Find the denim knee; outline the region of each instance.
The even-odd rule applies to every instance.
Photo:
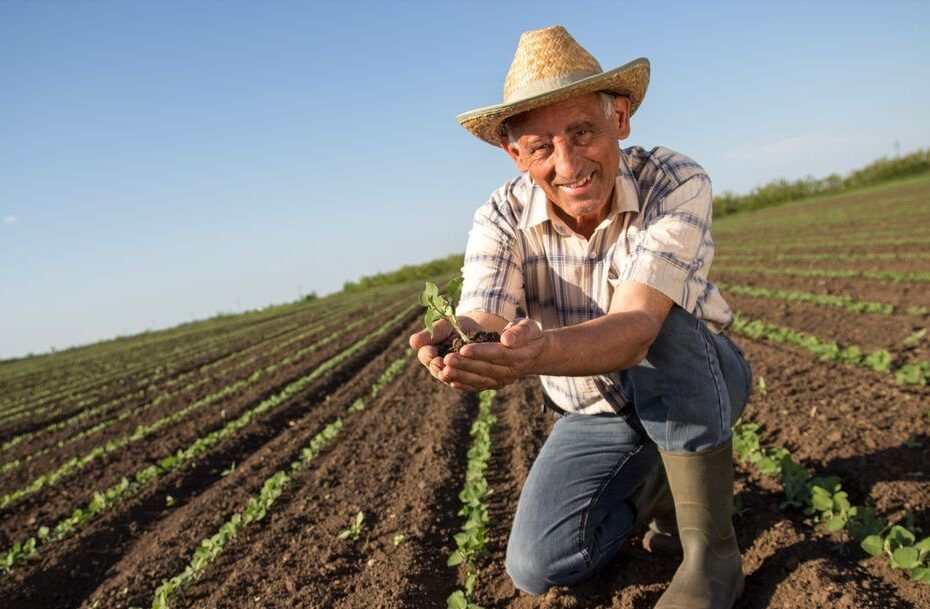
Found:
[[[547,556],[544,548],[537,547],[513,548],[509,543],[505,560],[505,570],[516,588],[532,595],[541,595],[546,593],[552,586],[570,586],[581,580],[587,574],[551,556]]]
[[[505,570],[516,588],[530,594],[537,595],[543,594],[553,585],[549,582],[546,565],[542,564],[537,555],[531,551],[515,551],[508,547],[505,562]]]
[[[694,315],[675,305],[671,309],[659,334],[651,346],[647,355],[648,366],[636,366],[625,371],[621,377],[624,390],[633,403],[634,410],[646,433],[663,451],[699,452],[718,446],[729,438],[731,425],[742,409],[748,396],[749,369],[739,349],[727,337],[714,334]]]

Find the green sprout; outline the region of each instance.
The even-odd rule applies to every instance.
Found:
[[[350,527],[340,532],[336,539],[342,540],[351,539],[354,541],[358,541],[360,537],[362,529],[362,524],[364,520],[364,515],[362,511],[359,511],[356,515],[354,521],[350,526]]]
[[[459,298],[462,282],[462,277],[458,276],[449,281],[445,288],[445,295],[440,294],[437,285],[431,282],[426,282],[424,290],[420,294],[419,303],[427,309],[424,320],[426,328],[433,337],[433,324],[441,319],[447,320],[465,344],[471,342],[458,323],[455,315],[454,302]]]

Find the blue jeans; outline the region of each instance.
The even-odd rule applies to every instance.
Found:
[[[747,402],[751,385],[751,372],[741,350],[726,336],[711,333],[701,321],[676,305],[670,312],[646,359],[653,367],[639,366],[623,371],[621,387],[629,403],[618,415],[590,415],[568,414],[559,417],[533,465],[521,493],[507,549],[506,568],[516,587],[532,594],[542,594],[553,586],[569,586],[601,570],[613,557],[632,530],[636,515],[630,496],[660,462],[659,451],[702,452],[727,442],[733,425]]]

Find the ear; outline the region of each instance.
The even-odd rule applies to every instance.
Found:
[[[628,138],[630,134],[630,102],[629,97],[618,95],[614,97],[614,106],[615,110],[614,119],[619,132],[618,139],[621,140]]]
[[[518,147],[512,144],[507,136],[503,135],[500,139],[500,146],[514,162],[518,171],[522,173],[528,171],[529,167],[525,160],[521,155]]]

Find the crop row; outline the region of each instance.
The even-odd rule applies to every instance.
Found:
[[[82,469],[94,460],[137,442],[166,427],[184,419],[192,413],[226,398],[256,384],[278,369],[300,360],[308,354],[319,349],[340,337],[344,333],[366,323],[367,319],[363,317],[339,330],[303,348],[296,353],[252,373],[248,378],[239,380],[180,409],[145,425],[139,425],[133,433],[119,438],[115,438],[79,457],[73,457],[54,470],[41,475],[28,484],[5,495],[0,498],[0,508],[4,508],[41,489],[56,484],[64,478]]]
[[[778,343],[791,345],[803,348],[818,356],[821,361],[830,361],[858,366],[882,373],[893,373],[896,383],[926,385],[930,377],[930,361],[918,361],[907,363],[892,370],[894,359],[891,353],[884,349],[878,349],[866,355],[859,346],[840,347],[836,342],[824,340],[812,335],[789,328],[757,320],[750,320],[736,314],[731,330],[755,339],[762,339]]]
[[[134,349],[139,353],[131,361],[136,367],[128,367],[121,352],[112,356],[121,363],[111,378],[102,378],[99,374],[91,376],[83,394],[79,391],[64,392],[61,398],[56,400],[60,405],[83,398],[83,405],[94,402],[110,384],[117,389],[128,381],[135,387],[150,387],[155,383],[161,382],[177,372],[183,372],[188,369],[259,341],[265,341],[300,328],[308,322],[312,323],[323,313],[327,313],[335,309],[345,309],[367,300],[387,297],[391,289],[385,289],[372,294],[358,295],[337,295],[307,303],[286,306],[285,311],[272,314],[264,312],[247,313],[223,322],[224,326],[217,326],[214,321],[197,322],[210,324],[207,328],[196,331],[189,329],[183,334],[172,338],[170,354],[154,347],[147,349]],[[173,335],[175,330],[166,330],[156,335]],[[30,413],[39,412],[35,404],[31,404]],[[46,388],[50,384],[42,379],[42,386]],[[132,377],[144,373],[140,380]]]
[[[918,246],[925,246],[930,244],[930,239],[925,237],[915,238],[906,237],[902,238],[868,240],[866,243],[861,240],[836,239],[830,240],[817,240],[801,243],[755,243],[746,245],[728,242],[724,250],[729,254],[740,252],[784,251],[784,250],[807,249],[823,250],[830,249],[844,249],[856,247],[871,248],[877,247]]]
[[[930,252],[919,251],[921,252],[873,252],[854,253],[838,252],[816,253],[766,254],[729,254],[715,256],[715,262],[740,261],[760,261],[772,262],[795,261],[831,261],[838,260],[861,261],[894,260],[921,260],[930,259]]]
[[[313,437],[297,458],[286,468],[277,471],[265,480],[259,493],[249,499],[244,510],[235,513],[213,534],[201,541],[188,564],[181,573],[164,580],[155,591],[151,605],[152,609],[168,609],[173,596],[198,578],[225,548],[230,541],[236,537],[241,529],[264,518],[267,512],[298,473],[318,456],[339,434],[343,427],[342,417],[328,424]],[[367,398],[372,399],[401,372],[410,358],[410,350],[405,355],[391,363],[369,390]],[[360,397],[347,409],[348,414],[365,409],[365,397]]]
[[[0,555],[0,569],[8,570],[17,564],[37,555],[41,546],[50,542],[65,539],[107,510],[126,498],[134,495],[163,476],[191,462],[243,428],[257,418],[285,403],[307,387],[323,374],[354,354],[375,338],[383,334],[407,316],[414,307],[408,307],[358,341],[315,368],[307,375],[289,384],[283,389],[219,428],[194,441],[191,445],[136,472],[131,479],[124,477],[116,484],[102,491],[96,492],[92,500],[84,507],[75,509],[73,513],[52,526],[40,526],[35,535],[25,540],[15,542],[12,547]]]
[[[491,434],[496,418],[490,413],[490,407],[495,394],[493,390],[482,391],[479,397],[478,413],[469,432],[474,441],[467,454],[468,460],[464,484],[459,496],[463,506],[458,514],[466,518],[460,532],[453,537],[457,547],[446,561],[448,566],[463,565],[465,570],[465,581],[463,589],[456,589],[447,599],[448,609],[482,609],[479,605],[471,602],[479,570],[479,561],[488,555],[486,530],[489,520],[487,507],[485,500],[489,493],[489,487],[484,474],[491,457]]]
[[[131,367],[139,364],[151,366],[152,355],[188,349],[192,346],[269,325],[274,326],[305,316],[317,309],[322,309],[344,299],[343,294],[309,303],[302,302],[234,315],[224,315],[153,332],[145,332],[132,337],[123,337],[86,346],[4,363],[0,370],[0,383],[8,387],[39,382],[33,389],[41,391],[54,390],[62,382],[84,378],[99,383],[104,373],[109,369],[124,377]]]
[[[239,322],[227,331],[219,333],[215,329],[194,332],[190,330],[178,336],[132,344],[132,348],[118,350],[101,358],[105,357],[113,361],[106,361],[100,366],[94,366],[91,359],[85,355],[75,365],[78,369],[70,374],[72,380],[57,383],[47,378],[41,378],[42,390],[20,398],[19,405],[13,404],[3,409],[4,416],[24,408],[31,410],[35,409],[39,400],[73,400],[89,393],[98,394],[114,384],[121,383],[142,372],[146,379],[154,379],[169,373],[169,368],[175,360],[194,361],[210,357],[211,353],[227,349],[229,344],[238,341],[250,342],[254,336],[264,332],[268,326],[274,327],[288,323],[299,324],[300,319],[313,311],[308,307],[295,313],[290,313],[282,323],[281,315],[247,323]],[[291,321],[295,316],[299,319]]]
[[[860,313],[873,313],[889,315],[894,312],[894,305],[887,303],[855,299],[847,295],[836,295],[820,294],[790,290],[772,289],[757,287],[737,285],[729,285],[717,281],[716,286],[721,290],[730,293],[758,298],[776,299],[797,302],[804,302],[813,304],[837,307]]]
[[[778,478],[787,497],[779,506],[783,509],[789,507],[802,509],[807,516],[811,516],[828,531],[835,534],[845,529],[864,551],[873,556],[886,554],[891,567],[908,570],[912,580],[930,584],[930,536],[918,541],[914,532],[899,524],[894,524],[878,517],[875,509],[852,505],[838,477],[810,477],[806,469],[795,462],[788,450],[783,447],[761,447],[757,424],[738,421],[733,431],[733,447],[740,461],[751,463],[763,474]]]
[[[7,471],[25,462],[47,453],[54,448],[59,448],[99,432],[113,424],[135,416],[166,401],[191,392],[213,381],[209,373],[218,368],[227,376],[241,370],[254,366],[259,357],[266,358],[291,348],[295,343],[299,343],[316,333],[344,313],[346,308],[339,308],[283,342],[276,336],[250,346],[171,379],[159,389],[159,395],[149,402],[126,408],[114,416],[103,420],[91,427],[69,438],[61,440],[54,445],[33,453],[23,458],[10,461],[0,466],[0,472]],[[23,442],[66,427],[105,412],[121,405],[129,399],[122,398],[115,401],[105,403],[79,412],[61,421],[50,424],[40,429],[15,436],[0,446],[0,454]],[[169,390],[192,377],[198,379],[173,392]],[[269,351],[264,351],[270,342],[275,346]],[[229,361],[237,358],[241,360],[230,366]],[[359,309],[348,309],[355,312]],[[152,387],[151,394],[156,391]],[[130,398],[137,394],[130,394]]]
[[[930,231],[924,226],[915,227],[912,221],[908,227],[886,227],[876,230],[856,231],[844,232],[842,237],[834,238],[832,242],[869,243],[886,238],[926,238]],[[823,231],[809,232],[802,232],[795,228],[791,228],[788,234],[781,234],[773,235],[769,233],[772,241],[782,244],[797,244],[818,243],[823,237]]]
[[[174,373],[173,368],[179,371],[181,376],[187,377],[198,373],[198,368],[229,356],[230,351],[235,352],[245,348],[258,341],[268,341],[299,328],[305,323],[303,314],[298,319],[272,332],[270,336],[262,334],[262,330],[253,327],[241,330],[234,334],[215,338],[206,345],[193,346],[189,343],[183,344],[179,348],[186,356],[174,364],[172,357],[149,354],[149,364],[139,368],[148,368],[148,374],[130,382],[135,386],[114,399],[128,400],[152,390],[160,382],[174,380],[169,377]],[[0,418],[0,422],[5,422],[26,416],[33,416],[44,413],[57,405],[53,415],[67,408],[73,411],[79,410],[90,404],[99,401],[99,397],[108,386],[101,380],[85,394],[75,394],[61,400],[51,401],[42,406],[28,405],[8,411]],[[155,359],[161,359],[162,363],[153,367],[150,362]],[[122,383],[126,377],[122,377],[118,380]]]
[[[742,266],[723,266],[716,268],[716,272],[743,274],[779,275],[816,278],[842,278],[871,279],[896,283],[905,282],[930,282],[930,272],[908,273],[901,273],[892,271],[840,269],[836,270],[826,269],[802,269],[798,268],[776,269],[762,267]]]

